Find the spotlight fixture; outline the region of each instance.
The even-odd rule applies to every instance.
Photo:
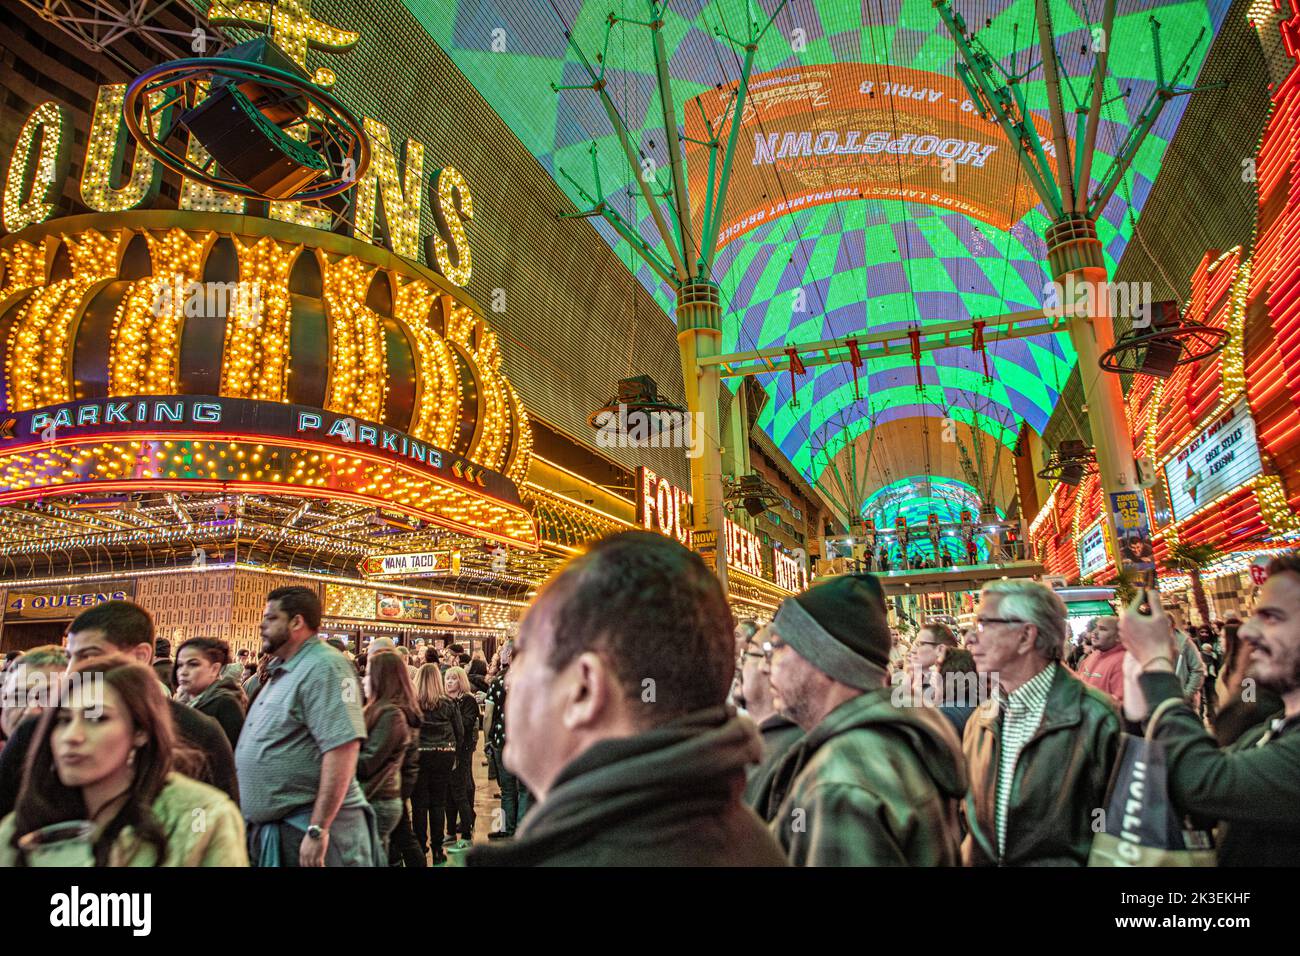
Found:
[[[1063,484],[1074,486],[1079,485],[1086,474],[1096,473],[1095,452],[1080,440],[1067,440],[1060,443],[1056,452],[1052,454],[1037,475],[1046,480],[1056,480]]]
[[[735,480],[725,482],[725,502],[728,510],[733,510],[738,505],[743,506],[750,516],[756,516],[781,503],[785,500],[762,474],[752,473]]]
[[[656,381],[648,375],[642,375],[618,380],[616,396],[588,416],[588,426],[602,431],[609,430],[617,434],[626,434],[634,430],[647,438],[662,432],[675,430],[687,421],[688,409],[669,401],[658,394]]]
[[[1164,379],[1169,377],[1177,367],[1208,358],[1222,350],[1229,336],[1226,329],[1210,327],[1180,316],[1177,303],[1171,300],[1151,305],[1151,320],[1148,326],[1130,328],[1098,361],[1103,370],[1116,373],[1143,374]]]
[[[221,55],[172,60],[151,67],[128,84],[122,109],[127,128],[138,145],[165,167],[204,185],[256,199],[294,201],[325,199],[352,189],[365,173],[370,161],[370,148],[361,122],[268,38],[260,37],[235,46]],[[192,134],[210,157],[204,162],[195,158],[184,133]]]

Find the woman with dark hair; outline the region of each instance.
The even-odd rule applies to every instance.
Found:
[[[185,641],[178,649],[175,668],[176,687],[179,698],[198,711],[219,721],[233,749],[236,745],[247,711],[248,699],[239,683],[225,672],[230,662],[229,646],[225,641],[204,637],[195,637]]]
[[[91,853],[96,866],[248,866],[242,817],[234,802],[217,789],[184,776],[174,768],[189,766],[194,754],[177,745],[168,702],[153,670],[125,656],[114,654],[87,659],[73,669],[64,698],[42,716],[31,746],[15,811],[0,822],[0,866],[22,866],[27,862],[19,840],[55,824],[86,820],[90,826]]]
[[[473,655],[467,673],[474,692],[486,692],[489,686],[487,676],[488,666],[481,650],[476,650]]]
[[[412,685],[401,658],[395,652],[381,652],[371,657],[362,683],[367,701],[364,711],[367,736],[357,759],[357,776],[366,798],[375,810],[377,827],[385,856],[388,852],[390,836],[402,815],[402,771],[409,751],[415,751],[418,759],[418,732],[421,720]]]
[[[459,707],[446,696],[441,669],[436,663],[426,663],[419,669],[416,686],[417,701],[422,715],[419,737],[419,767],[416,786],[411,798],[414,830],[422,857],[431,846],[434,864],[445,862],[446,858],[442,846],[448,788],[464,733]]]

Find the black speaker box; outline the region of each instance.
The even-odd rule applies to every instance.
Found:
[[[292,137],[264,116],[243,93],[233,86],[225,86],[215,90],[199,105],[182,116],[180,121],[209,152],[227,175],[264,197],[276,200],[289,199],[326,171],[326,163],[312,148]]]

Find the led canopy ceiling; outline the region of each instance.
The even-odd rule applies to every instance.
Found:
[[[973,486],[962,480],[915,475],[908,478],[896,480],[875,490],[863,505],[863,517],[874,521],[878,530],[887,532],[895,528],[896,521],[901,515],[913,533],[909,541],[909,553],[931,559],[935,557],[933,545],[924,530],[930,514],[935,515],[943,527],[941,546],[944,558],[962,554],[959,530],[948,526],[960,523],[963,510],[969,511],[972,520],[978,521],[981,515],[981,496]],[[975,535],[978,556],[981,561],[988,559],[989,549],[982,535]],[[889,539],[890,560],[896,562],[901,558],[901,547],[895,539]],[[1000,519],[1005,515],[999,506],[993,509]]]
[[[718,35],[743,36],[751,10],[760,23],[781,7],[758,48],[741,125],[713,275],[723,291],[725,353],[846,337],[856,333],[914,329],[1042,307],[1049,280],[1043,236],[1050,220],[999,126],[979,116],[957,72],[959,51],[930,0],[669,0],[663,15],[668,68],[681,127],[696,232],[702,219],[709,150],[698,142],[718,127],[737,86],[743,53]],[[588,210],[598,174],[601,195],[658,252],[667,255],[635,180],[647,176],[660,192],[671,182],[650,30],[623,19],[652,20],[656,7],[643,0],[406,0],[407,6],[580,208]],[[827,452],[875,424],[916,417],[964,421],[1011,445],[1022,422],[1043,430],[1076,359],[1065,333],[1001,341],[991,332],[984,353],[954,348],[921,353],[919,372],[910,354],[868,361],[856,385],[848,363],[810,368],[793,389],[786,372],[759,377],[771,397],[758,423],[810,481],[820,477]],[[1157,85],[1157,41],[1166,79],[1187,59],[1178,83],[1194,84],[1228,0],[1119,0],[1112,36],[1102,36],[1103,0],[1048,0],[1067,117],[1087,101],[1089,72],[1102,45],[1111,51],[1091,179],[1101,181]],[[954,0],[953,8],[1016,84],[1055,164],[1033,0]],[[1165,106],[1098,221],[1099,235],[1113,274],[1188,101],[1179,96]],[[675,295],[604,221],[589,218],[671,316]],[[551,89],[590,85],[588,66],[598,71],[642,161],[631,168],[599,99],[590,89]],[[919,447],[905,473],[930,471]]]

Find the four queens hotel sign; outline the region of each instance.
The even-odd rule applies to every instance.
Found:
[[[727,519],[724,519],[727,545],[727,563],[729,567],[739,569],[755,577],[763,577],[762,550],[760,540],[755,534]]]
[[[689,547],[694,544],[691,530],[693,497],[642,465],[638,470],[637,519],[642,527],[673,537]],[[765,577],[762,545],[758,536],[728,519],[724,523],[727,565],[759,578]],[[789,591],[799,591],[807,588],[807,570],[798,560],[773,549],[777,585]]]
[[[641,465],[638,470],[637,520],[644,529],[653,530],[676,539],[688,547],[692,545],[691,534],[693,497]]]
[[[808,572],[804,563],[773,547],[773,560],[775,583],[780,587],[797,593],[806,590],[808,586]]]

